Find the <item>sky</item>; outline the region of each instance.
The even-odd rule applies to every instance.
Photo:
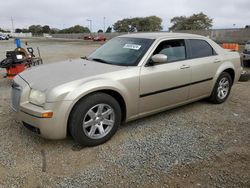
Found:
[[[92,31],[95,32],[100,29],[103,29],[113,25],[117,21],[126,18],[139,17],[143,17],[155,15],[163,19],[163,23],[162,21],[163,30],[167,30],[171,26],[170,19],[176,16],[189,16],[195,13],[203,12],[211,18],[213,19],[213,28],[240,28],[250,24],[250,0],[212,0],[208,1],[202,0],[39,0],[8,0],[2,2],[0,6],[0,28],[12,29],[12,19],[13,21],[14,28],[26,28],[31,25],[48,25],[52,28],[57,28],[61,29],[70,27],[78,24],[90,28],[90,22],[92,22]]]

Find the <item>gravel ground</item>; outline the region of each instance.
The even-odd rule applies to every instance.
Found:
[[[240,82],[235,85],[229,98],[226,103],[219,105],[211,104],[205,101],[200,101],[123,125],[112,139],[103,145],[91,148],[79,146],[70,138],[60,141],[51,141],[40,138],[22,127],[15,119],[13,114],[9,108],[10,96],[10,81],[0,78],[0,187],[250,187],[250,94],[250,82]],[[80,41],[68,41],[34,40],[32,44],[37,44],[43,52],[43,56],[46,62],[56,61],[86,55],[100,44],[85,43]],[[51,53],[55,49],[56,54]],[[70,50],[74,51],[73,56]]]

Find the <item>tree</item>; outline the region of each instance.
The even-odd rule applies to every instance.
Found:
[[[15,28],[15,33],[29,33],[30,31],[28,29],[24,28],[23,29],[17,28],[16,30]]]
[[[90,33],[90,30],[86,27],[81,26],[79,25],[75,25],[75,26],[61,30],[60,29],[59,33]]]
[[[103,33],[103,30],[101,29],[99,29],[97,33]]]
[[[59,32],[61,30],[57,28],[51,28],[50,31],[51,34],[55,34]]]
[[[7,31],[1,28],[0,27],[0,32],[4,33],[7,32]]]
[[[162,30],[162,25],[161,27],[162,19],[156,16],[149,16],[151,17],[142,18],[138,20],[138,25],[136,27],[138,31],[158,31]]]
[[[156,16],[150,16],[148,17],[142,17],[128,18],[121,20],[118,21],[113,25],[113,29],[117,32],[126,32],[147,31],[158,31],[162,30],[162,25],[161,27],[162,19]]]
[[[112,31],[112,27],[109,26],[106,31],[106,33],[111,33]]]
[[[22,33],[29,33],[29,30],[25,28],[23,30],[22,28]]]
[[[42,34],[43,33],[43,29],[41,25],[32,25],[29,27],[29,31],[33,34]]]
[[[45,25],[42,27],[42,32],[45,33],[50,33],[50,29],[51,31],[50,26],[46,25]]]
[[[197,14],[194,14],[188,17],[184,16],[178,16],[171,19],[171,23],[174,24],[168,29],[172,31],[181,30],[199,30],[208,29],[212,27],[212,25],[213,19],[209,18],[208,16],[201,12]]]
[[[135,23],[132,23],[135,21],[132,19],[122,19],[124,20],[120,20],[116,22],[113,26],[113,29],[117,32],[134,32],[135,30]]]
[[[22,29],[18,28],[16,30],[15,28],[15,33],[22,33]]]

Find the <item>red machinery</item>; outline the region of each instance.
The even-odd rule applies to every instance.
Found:
[[[24,49],[19,47],[20,48],[17,48],[13,51],[7,51],[6,54],[6,58],[0,62],[0,68],[5,68],[6,70],[6,75],[3,77],[7,77],[9,79],[13,79],[14,77],[15,76],[23,71],[27,68],[38,65],[43,63],[43,62],[40,56],[39,50],[38,48],[39,57],[35,57],[34,53],[33,52],[33,48],[27,48],[28,52]]]

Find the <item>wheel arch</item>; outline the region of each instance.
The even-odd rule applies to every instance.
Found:
[[[118,102],[121,109],[122,118],[122,122],[123,124],[126,120],[127,114],[127,107],[123,96],[117,91],[110,89],[101,89],[99,90],[93,91],[77,99],[73,104],[69,110],[69,112],[67,120],[67,132],[69,135],[69,123],[70,117],[72,112],[76,106],[78,104],[88,96],[93,94],[96,93],[103,93],[107,94],[111,96]]]
[[[234,83],[235,77],[235,71],[231,68],[227,68],[229,69],[226,69],[222,72],[227,72],[231,77],[232,79],[232,83]]]
[[[212,103],[217,104],[219,104],[225,102],[225,101],[228,97],[230,93],[231,88],[234,82],[235,74],[234,70],[230,68],[223,70],[216,79],[216,81],[213,87],[213,89],[210,95],[209,99]],[[231,77],[231,83],[227,84],[230,86],[228,86],[228,90],[226,94],[226,95],[221,98],[220,97],[219,95],[218,97],[218,92],[221,92],[219,91],[218,91],[218,87],[222,87],[219,84],[221,81],[223,75],[228,75],[226,76]]]
[[[220,66],[219,66],[216,72],[213,82],[213,88],[215,84],[220,75],[224,72],[226,72],[230,75],[232,79],[232,83],[236,82],[235,81],[236,74],[235,70],[236,72],[234,65],[230,62],[225,62]]]

